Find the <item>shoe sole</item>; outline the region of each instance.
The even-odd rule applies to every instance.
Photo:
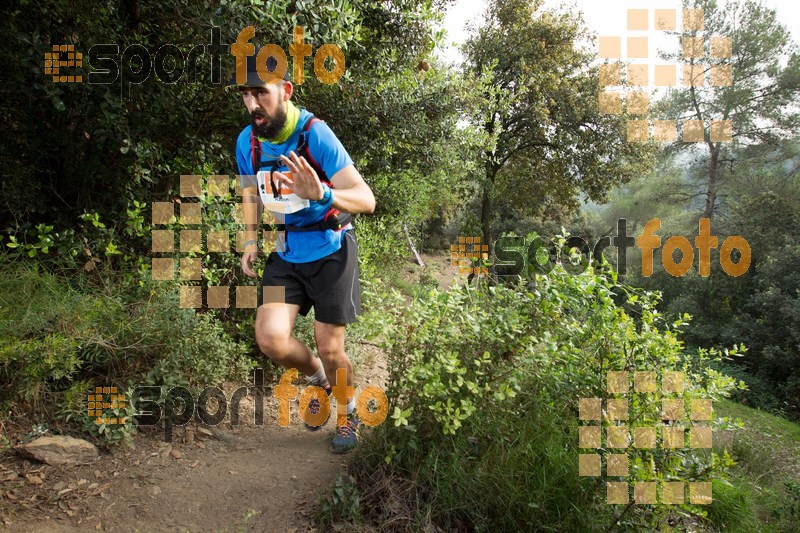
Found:
[[[330,411],[328,415],[328,416],[322,424],[318,426],[314,426],[307,424],[309,423],[304,422],[305,427],[310,431],[317,431],[326,425],[329,421],[331,417],[330,416]],[[330,408],[330,396],[329,394],[329,410]]]
[[[357,448],[357,446],[354,446],[349,448],[343,449],[338,449],[331,447],[330,449],[331,453],[339,455],[347,454],[351,452]]]

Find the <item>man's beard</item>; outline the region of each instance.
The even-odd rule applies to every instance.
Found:
[[[273,139],[277,137],[287,122],[287,114],[285,108],[279,107],[275,115],[271,117],[267,116],[265,113],[258,111],[251,114],[251,122],[253,130],[257,136],[262,138]],[[266,122],[260,125],[256,123],[255,118],[257,116],[267,117]]]

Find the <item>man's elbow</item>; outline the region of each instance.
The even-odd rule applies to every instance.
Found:
[[[364,214],[373,214],[376,207],[376,200],[370,189],[370,191],[365,203],[365,209]]]

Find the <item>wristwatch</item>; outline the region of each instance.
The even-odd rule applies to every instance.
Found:
[[[322,199],[318,202],[328,207],[332,204],[333,198],[333,194],[331,188],[327,185],[323,183],[322,185],[324,192]]]

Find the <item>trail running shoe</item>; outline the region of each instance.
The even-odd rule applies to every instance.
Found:
[[[332,406],[330,400],[332,392],[332,388],[330,386],[324,388],[325,391],[329,398],[328,409],[328,415],[324,421],[318,426],[309,425],[308,423],[304,422],[306,428],[312,431],[316,431],[326,424],[330,418],[330,413]],[[321,404],[319,400],[313,397],[309,402],[306,413],[310,415],[315,415],[319,413],[321,408]]]
[[[331,452],[339,454],[348,453],[357,447],[359,438],[359,431],[360,421],[356,414],[348,414],[346,423],[337,427],[335,436],[331,444]]]

